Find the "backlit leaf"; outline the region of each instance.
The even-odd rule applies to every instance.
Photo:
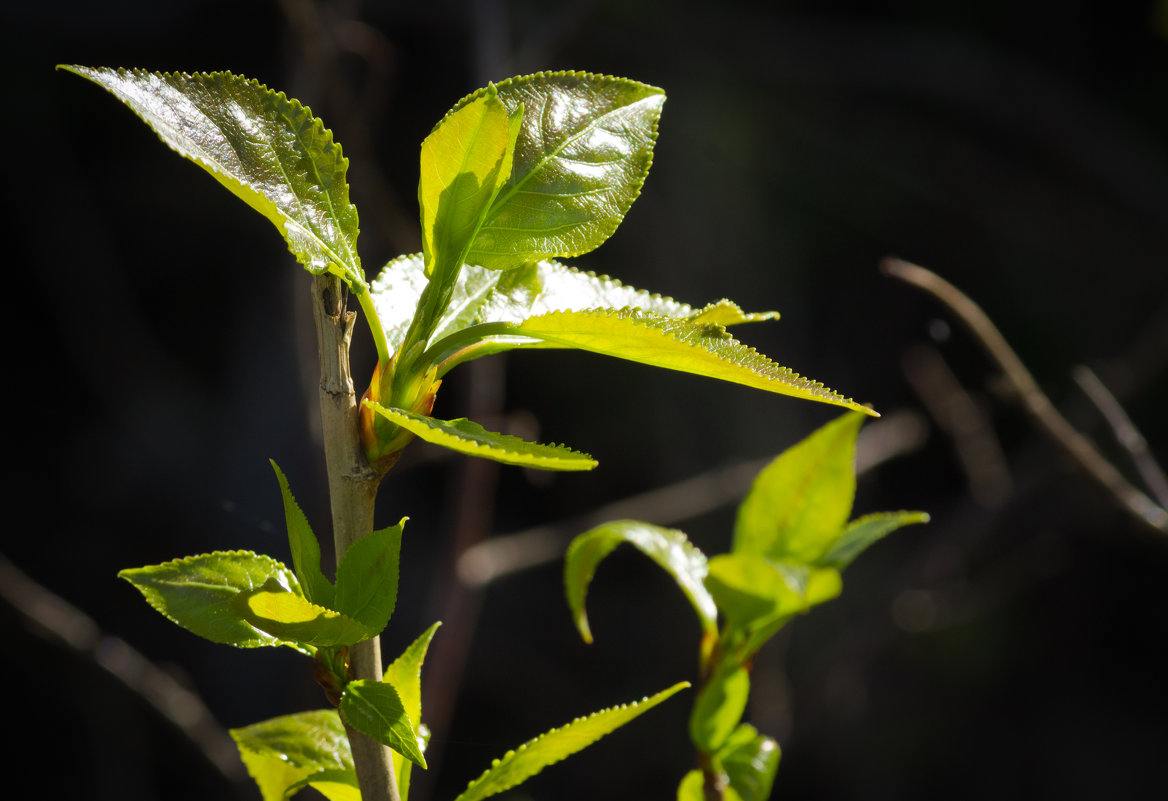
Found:
[[[230,731],[248,771],[258,786],[264,801],[282,801],[296,788],[310,782],[309,777],[317,776],[331,784],[343,784],[356,788],[357,782],[347,737],[337,712],[330,709],[305,712],[280,717]],[[335,801],[342,801],[335,793],[327,796]]]
[[[229,190],[276,225],[297,261],[312,273],[333,272],[355,288],[366,286],[356,249],[359,216],[350,201],[346,175],[348,164],[330,131],[301,104],[252,80],[224,72],[193,74],[69,66],[65,68],[100,85],[130,107],[170,148],[201,166]]]
[[[421,725],[421,693],[420,684],[421,670],[429,644],[441,623],[436,622],[420,636],[393,662],[387,667],[383,675],[383,680],[393,686],[397,692],[407,715],[416,728]]]
[[[321,553],[318,541],[303,512],[297,504],[290,490],[286,477],[275,462],[270,460],[271,465],[275,471],[281,490],[288,534],[294,569],[301,586],[309,600],[326,607],[331,607],[333,603],[333,586],[324,575],[320,566]]]
[[[375,632],[382,632],[393,613],[397,597],[402,530],[407,518],[403,518],[396,526],[372,532],[353,543],[343,556],[337,570],[336,599],[335,610],[359,622]]]
[[[581,750],[665,700],[680,690],[689,686],[689,682],[681,682],[655,695],[636,702],[600,711],[584,718],[579,718],[560,728],[554,729],[527,742],[492,763],[491,767],[469,785],[455,801],[477,801],[505,791],[518,785],[547,767]]]
[[[707,559],[679,530],[663,528],[635,521],[617,521],[604,524],[578,536],[572,541],[565,555],[564,579],[568,603],[579,631],[586,642],[593,642],[586,614],[585,601],[588,587],[600,562],[620,544],[627,543],[637,548],[669,573],[692,605],[704,630],[708,632],[716,631],[717,610],[713,600],[703,583],[707,570]]]
[[[733,552],[763,555],[774,560],[789,559],[814,563],[831,548],[842,532],[851,510],[855,487],[855,442],[863,416],[851,413],[832,421],[782,453],[759,474],[738,511],[734,534]]]
[[[744,630],[804,612],[811,606],[825,601],[838,595],[840,584],[838,572],[830,568],[819,569],[797,564],[775,564],[758,555],[738,553],[715,556],[709,562],[709,572],[704,582],[720,612],[732,627]]]
[[[929,514],[921,512],[897,511],[870,514],[850,522],[828,552],[819,560],[818,564],[842,571],[862,552],[888,534],[906,525],[925,523],[929,521]]]
[[[781,756],[781,751],[776,741],[769,737],[759,735],[756,729],[748,724],[741,724],[731,735],[715,756],[715,760],[728,777],[729,785],[742,801],[768,801]]]
[[[473,265],[506,270],[554,256],[574,256],[594,250],[614,232],[639,193],[650,166],[664,94],[660,89],[624,79],[578,72],[547,72],[512,78],[492,87],[510,114],[523,110],[510,178],[493,203],[466,260]],[[459,102],[452,114],[479,100],[487,90],[481,90]]]
[[[749,672],[739,664],[724,664],[709,677],[699,694],[691,714],[690,723],[690,735],[695,746],[702,752],[711,753],[720,748],[740,722],[749,696],[750,682]]]
[[[463,418],[447,421],[439,420],[403,410],[384,407],[366,400],[366,406],[382,416],[426,441],[469,455],[490,459],[507,464],[547,470],[574,471],[596,468],[597,462],[589,456],[560,445],[548,445],[529,442],[513,436],[486,431],[478,424]]]
[[[339,711],[344,721],[357,730],[388,746],[422,768],[426,768],[426,762],[419,745],[416,732],[405,711],[400,698],[394,687],[387,683],[367,680],[354,680],[347,684],[340,702]]]
[[[818,383],[804,378],[735,340],[722,325],[660,316],[634,309],[550,313],[534,317],[515,325],[501,326],[505,331],[547,341],[561,346],[581,349],[645,364],[719,379],[763,390],[841,406],[870,414],[874,413]]]
[[[277,560],[247,551],[217,552],[175,560],[158,565],[122,570],[118,575],[135,586],[156,610],[180,626],[208,640],[247,648],[284,645],[303,650],[307,649],[290,640],[257,628],[242,615],[235,605],[236,596],[266,586],[277,586],[290,593],[299,593],[300,589],[293,572]]]
[[[379,633],[358,621],[309,601],[297,592],[284,591],[272,581],[257,589],[239,593],[232,603],[236,611],[253,626],[276,637],[308,646],[328,646],[351,645],[371,638]]]

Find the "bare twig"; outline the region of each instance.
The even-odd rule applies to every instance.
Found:
[[[1143,525],[1159,532],[1168,532],[1168,512],[1130,484],[1056,409],[1002,335],[979,306],[955,287],[929,270],[896,258],[885,258],[880,265],[883,272],[924,290],[945,304],[966,326],[1000,368],[1019,396],[1024,407],[1038,425],[1076,462],[1125,509]]]
[[[487,540],[467,550],[458,561],[458,573],[463,582],[472,586],[485,585],[503,576],[559,559],[572,536],[609,520],[620,519],[650,519],[661,525],[671,525],[716,509],[741,498],[753,479],[769,462],[770,458],[749,461],[708,471],[680,482],[607,504],[586,515]],[[857,446],[856,473],[862,473],[887,460],[919,448],[926,438],[926,423],[915,412],[901,412],[888,415],[862,430]]]
[[[1117,400],[1093,371],[1085,365],[1079,365],[1073,372],[1073,377],[1083,391],[1099,410],[1111,427],[1118,442],[1128,453],[1144,481],[1145,485],[1161,506],[1168,507],[1168,478],[1150,451],[1146,441]]]
[[[133,693],[141,698],[195,745],[204,756],[224,777],[233,782],[244,781],[245,775],[234,743],[200,698],[122,639],[104,633],[92,618],[28,576],[0,553],[0,596],[18,612],[40,635],[89,659],[116,678]]]

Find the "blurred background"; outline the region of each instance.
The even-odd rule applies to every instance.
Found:
[[[1165,404],[1168,331],[1168,1],[883,2],[377,2],[119,0],[11,5],[2,30],[9,238],[10,473],[0,589],[0,662],[8,695],[10,781],[41,798],[257,799],[224,730],[325,704],[304,659],[288,651],[241,651],[204,642],[168,623],[114,574],[120,569],[218,549],[244,548],[289,559],[272,457],[280,464],[318,533],[328,529],[307,279],[269,224],[171,151],[114,99],[54,63],[241,72],[306,102],[344,144],[366,271],[417,247],[417,146],[455,100],[492,79],[567,67],[628,76],[668,92],[653,168],[640,198],[613,239],[575,264],[697,305],[726,296],[753,310],[779,309],[783,320],[737,332],[748,344],[885,414],[867,428],[855,512],[926,509],[934,522],[897,533],[848,569],[842,597],[794,623],[757,657],[749,720],[784,747],[774,798],[822,799],[1153,797],[1162,793],[1168,714],[1162,651],[1168,617],[1168,540],[1136,522],[1037,430],[972,336],[934,299],[877,271],[878,260],[892,253],[934,269],[982,304],[1057,406],[1135,481],[1137,471],[1071,373],[1085,364],[1117,395],[1161,462],[1168,453]],[[602,466],[591,474],[539,475],[412,447],[382,487],[379,520],[408,516],[398,610],[382,643],[392,657],[436,619],[444,620],[423,673],[432,770],[416,774],[413,800],[450,799],[506,749],[571,718],[694,678],[699,629],[682,595],[639,553],[619,551],[600,568],[588,602],[596,644],[580,643],[562,599],[560,553],[596,508],[680,527],[707,553],[727,551],[743,475],[837,414],[835,409],[581,354],[532,352],[485,360],[451,373],[435,411],[590,451]],[[526,785],[514,798],[669,799],[691,762],[685,694]],[[374,350],[359,325],[353,373],[368,377]]]

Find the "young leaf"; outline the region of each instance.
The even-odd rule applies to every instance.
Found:
[[[581,636],[587,642],[593,642],[586,614],[585,601],[588,587],[600,562],[619,545],[626,542],[637,548],[669,573],[693,606],[704,631],[716,632],[717,611],[713,599],[703,584],[707,571],[706,556],[688,541],[683,532],[634,521],[617,521],[604,524],[578,536],[572,541],[565,555],[564,581],[568,603]]]
[[[276,586],[292,594],[300,592],[295,576],[285,565],[269,557],[244,551],[213,553],[179,559],[158,565],[123,570],[117,575],[135,586],[155,609],[173,622],[197,635],[214,642],[248,648],[283,645],[307,652],[303,645],[257,628],[240,614],[233,603],[236,597],[264,586]]]
[[[703,753],[711,753],[720,748],[738,725],[744,712],[749,695],[750,681],[748,670],[738,664],[724,664],[709,678],[699,694],[691,714],[690,723],[690,734],[692,742]]]
[[[731,735],[715,756],[715,760],[728,778],[729,786],[742,801],[767,801],[770,797],[771,790],[781,755],[780,747],[772,738],[760,735],[754,727],[747,724],[741,724]]]
[[[342,558],[337,571],[336,598],[335,609],[378,633],[384,630],[394,610],[397,595],[402,531],[407,518],[403,518],[396,526],[372,532],[351,545]]]
[[[347,684],[341,699],[339,710],[342,719],[355,729],[388,746],[422,768],[426,768],[426,762],[418,743],[417,734],[394,687],[387,683],[365,680],[355,680]]]
[[[699,769],[693,769],[688,771],[679,785],[677,795],[677,801],[706,801],[704,789],[704,775]]]
[[[359,216],[350,202],[346,174],[348,163],[330,131],[301,104],[254,81],[228,73],[159,73],[66,65],[67,70],[93,81],[115,95],[157,133],[164,143],[208,172],[229,190],[276,225],[297,261],[314,274],[332,272],[358,291],[366,286],[356,249]]]
[[[497,97],[493,87],[488,87],[482,94],[444,118],[422,144],[419,188],[423,241],[427,276],[437,283],[446,283],[460,267],[489,207],[510,174],[514,142],[509,114]]]
[[[255,590],[240,592],[231,603],[238,614],[256,628],[279,638],[306,646],[330,646],[351,645],[371,638],[380,632],[342,614],[310,602],[298,592],[285,591],[272,581]]]
[[[838,595],[840,588],[839,574],[831,568],[815,569],[797,565],[778,565],[756,555],[739,553],[715,556],[709,562],[709,572],[705,580],[705,585],[730,626],[743,631],[763,626],[773,620],[785,618],[806,611],[811,605],[823,602]]]
[[[584,718],[579,718],[560,728],[554,729],[527,742],[492,763],[491,767],[478,778],[470,783],[467,788],[455,801],[477,801],[505,791],[520,784],[543,769],[581,750],[690,685],[686,682],[682,682],[640,701],[600,711]]]
[[[781,454],[759,474],[738,511],[734,534],[733,552],[761,555],[774,560],[789,559],[814,563],[830,549],[840,535],[851,511],[855,487],[855,442],[863,416],[851,413],[830,422]]]
[[[478,424],[463,418],[447,421],[439,420],[396,408],[387,408],[366,400],[366,407],[424,440],[465,454],[494,460],[506,464],[549,470],[572,471],[589,470],[597,466],[597,462],[588,455],[574,451],[564,446],[532,443],[513,436],[486,431]]]
[[[420,636],[392,663],[387,667],[383,675],[383,680],[393,686],[398,694],[407,716],[416,730],[421,724],[421,699],[420,680],[421,670],[429,644],[441,622],[436,622]]]
[[[309,600],[326,607],[332,607],[334,592],[333,586],[324,575],[320,566],[321,553],[318,541],[305,516],[292,495],[285,475],[273,460],[269,460],[276,474],[281,490],[288,534],[294,569],[301,586]]]
[[[813,381],[804,378],[735,340],[721,325],[668,318],[634,309],[550,313],[531,318],[517,325],[500,326],[500,330],[557,344],[650,365],[724,380],[754,388],[837,405],[869,414],[873,412]]]
[[[906,525],[928,523],[929,515],[923,512],[898,511],[869,514],[850,522],[828,552],[816,564],[842,571],[862,552],[888,534]]]
[[[650,166],[664,94],[660,89],[628,80],[578,72],[556,72],[512,78],[494,87],[509,113],[523,112],[510,179],[493,203],[467,258],[468,263],[504,270],[553,256],[574,256],[594,250],[615,231],[639,193]],[[454,114],[483,95],[481,91],[460,102]]]
[[[230,731],[248,771],[258,786],[264,801],[282,801],[298,787],[317,782],[357,787],[357,781],[347,737],[337,712],[330,709],[306,712],[284,716]],[[342,801],[339,793],[325,793],[332,801]]]

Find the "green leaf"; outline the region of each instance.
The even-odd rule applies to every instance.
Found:
[[[422,666],[430,643],[441,622],[436,622],[420,636],[392,663],[387,667],[383,675],[383,680],[393,686],[397,692],[407,716],[416,729],[421,725],[421,698],[420,679]]]
[[[928,513],[913,511],[898,511],[869,514],[850,522],[828,552],[819,560],[817,564],[842,571],[862,552],[888,534],[906,525],[928,523],[929,517]]]
[[[548,313],[531,318],[519,324],[500,326],[500,333],[518,334],[556,344],[650,365],[723,380],[776,393],[833,404],[869,414],[874,413],[818,383],[804,378],[737,341],[719,324],[664,317],[635,309]]]
[[[230,731],[248,771],[258,786],[264,801],[281,801],[299,787],[311,782],[310,777],[356,787],[357,783],[347,736],[336,710],[331,709],[305,712],[284,716]]]
[[[214,642],[248,648],[283,645],[305,651],[304,646],[257,628],[241,615],[233,603],[236,597],[264,586],[277,586],[290,593],[300,593],[296,577],[285,565],[269,557],[246,551],[217,552],[174,560],[163,564],[123,570],[117,575],[135,586],[156,610],[178,625],[199,636]]]
[[[738,725],[745,710],[750,688],[749,672],[740,665],[731,663],[720,666],[706,682],[699,694],[691,714],[690,723],[690,736],[694,744],[701,752],[709,754],[719,749]]]
[[[706,797],[704,791],[704,775],[699,769],[693,769],[688,771],[679,785],[677,795],[677,801],[706,801]]]
[[[806,611],[810,606],[829,600],[839,594],[840,584],[838,572],[830,568],[815,569],[804,565],[776,564],[754,554],[725,554],[711,558],[705,585],[715,600],[718,609],[732,627],[743,631]]]
[[[225,72],[194,74],[65,66],[67,70],[97,83],[130,107],[170,148],[199,165],[229,190],[276,225],[297,261],[314,274],[333,272],[358,291],[365,283],[356,248],[359,216],[350,201],[346,175],[348,163],[330,131],[301,104],[254,81]]]
[[[348,774],[338,771],[321,771],[306,778],[291,787],[288,795],[290,796],[309,785],[330,801],[362,801],[359,785],[354,774],[350,782]]]
[[[401,540],[404,524],[408,518],[403,518],[396,526],[375,531],[353,543],[343,556],[337,570],[336,599],[335,610],[363,624],[371,630],[380,633],[386,626],[395,608],[398,587]]]
[[[568,603],[581,636],[587,642],[593,642],[586,614],[585,601],[588,587],[600,562],[620,544],[630,543],[669,573],[693,606],[704,631],[716,632],[717,609],[703,582],[707,572],[706,556],[690,543],[683,532],[634,521],[616,521],[604,524],[578,536],[572,541],[565,555],[564,581]]]
[[[851,511],[855,487],[855,442],[863,416],[850,413],[830,422],[781,454],[759,474],[738,511],[734,535],[733,552],[763,555],[774,560],[789,559],[814,563],[830,550],[840,535]]]
[[[756,729],[748,724],[741,724],[731,735],[715,756],[715,760],[728,777],[729,785],[743,801],[768,801],[781,756],[781,752],[776,740],[759,734]]]
[[[419,191],[426,275],[440,282],[460,267],[489,207],[510,174],[514,141],[508,112],[498,98],[493,86],[445,117],[422,143]]]
[[[305,516],[292,495],[285,475],[273,460],[269,460],[276,474],[281,490],[288,534],[294,569],[301,586],[309,600],[326,607],[332,607],[334,594],[333,586],[324,575],[320,566],[321,553],[318,541]]]
[[[232,606],[244,619],[255,627],[276,637],[306,646],[331,646],[350,645],[375,637],[379,632],[349,617],[311,602],[297,592],[283,590],[275,582],[269,582],[258,589],[240,592],[232,602]]]
[[[628,80],[579,72],[548,72],[511,78],[465,97],[450,114],[455,114],[493,89],[510,113],[523,112],[510,179],[495,201],[467,259],[472,264],[503,270],[552,256],[574,256],[594,250],[614,232],[638,195],[649,170],[664,94],[660,89]]]
[[[665,700],[684,688],[689,686],[689,682],[681,682],[655,695],[633,703],[600,711],[584,718],[579,718],[560,728],[554,729],[527,742],[492,763],[490,768],[469,784],[467,788],[455,801],[477,801],[505,791],[522,783],[545,768],[581,750]]]
[[[478,424],[463,418],[447,421],[438,420],[400,409],[384,407],[366,400],[365,405],[378,414],[426,441],[468,455],[490,459],[507,464],[547,470],[574,471],[589,470],[597,466],[597,462],[589,456],[561,445],[550,445],[528,442],[517,437],[487,431]]]
[[[339,712],[344,721],[357,730],[388,746],[422,768],[426,768],[426,762],[419,745],[416,732],[394,687],[387,683],[367,680],[356,680],[348,683],[341,698]]]

